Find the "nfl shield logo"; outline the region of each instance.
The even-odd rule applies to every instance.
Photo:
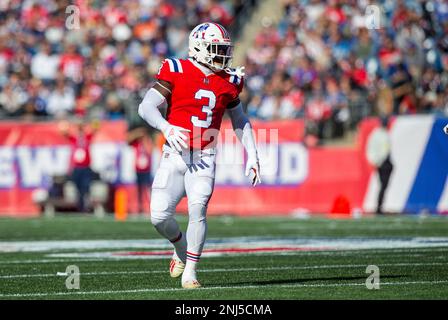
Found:
[[[205,83],[203,84],[209,84],[209,79],[208,78],[204,78],[203,82]]]

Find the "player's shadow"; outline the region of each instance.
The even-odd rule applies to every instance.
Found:
[[[233,282],[229,285],[264,285],[285,284],[302,284],[310,282],[323,281],[329,281],[333,280],[336,281],[363,280],[359,283],[364,283],[367,277],[368,276],[354,276],[350,277],[320,277],[316,278],[286,279],[275,279],[269,280],[251,281]],[[381,275],[381,280],[388,279],[401,278],[407,275]]]

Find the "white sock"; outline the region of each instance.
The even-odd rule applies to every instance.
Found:
[[[207,223],[205,215],[206,211],[206,207],[201,204],[194,204],[189,206],[189,222],[187,230],[187,241],[186,262],[186,266],[183,275],[183,279],[190,278],[196,279],[196,268],[202,253],[203,248],[205,241],[207,229]]]
[[[183,280],[185,278],[191,279],[196,279],[196,268],[198,261],[199,263],[200,255],[194,255],[187,250],[187,257],[186,264],[183,275],[186,277],[183,276]]]

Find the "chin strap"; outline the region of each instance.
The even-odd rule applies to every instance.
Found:
[[[238,66],[240,67],[232,68],[228,68],[224,69],[226,73],[228,73],[230,75],[234,75],[240,78],[241,78],[246,75],[245,74],[244,69],[246,68],[243,66]]]
[[[201,62],[198,61],[196,57],[193,57],[192,60],[201,65],[207,68],[213,72],[218,72],[224,70],[227,74],[232,75],[234,75],[240,78],[244,77],[245,76],[245,72],[244,71],[245,67],[243,66],[241,66],[233,68],[228,67],[224,69],[222,69],[214,68],[212,65]]]

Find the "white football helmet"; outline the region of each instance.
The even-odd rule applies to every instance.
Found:
[[[233,52],[233,45],[228,32],[220,24],[207,22],[208,23],[203,23],[195,27],[189,35],[189,57],[196,59],[197,61],[206,65],[214,71],[220,71],[230,67],[232,62]]]

